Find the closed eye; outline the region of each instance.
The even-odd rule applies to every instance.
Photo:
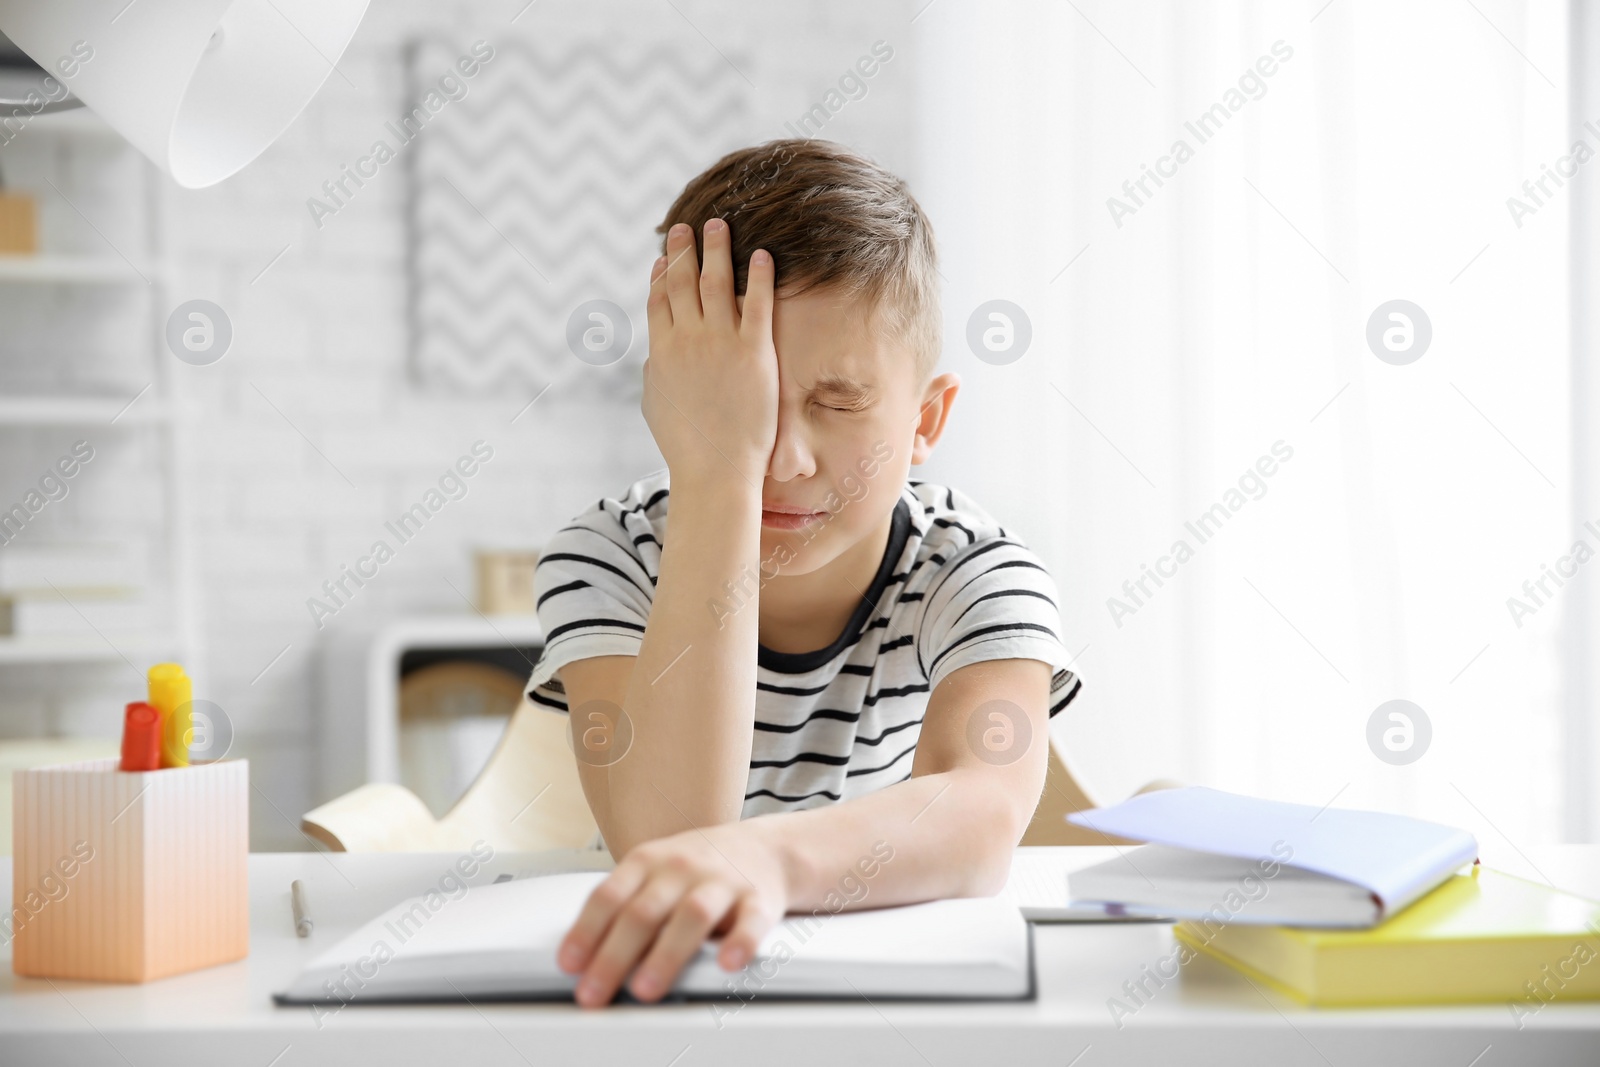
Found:
[[[818,401],[815,405],[824,409],[844,413],[853,413],[865,410],[867,405],[863,403],[853,406],[845,407],[823,404]]]
[[[810,402],[823,409],[844,413],[854,413],[864,411],[872,407],[876,400],[876,392],[868,385],[838,374],[827,374],[813,384],[809,394]]]

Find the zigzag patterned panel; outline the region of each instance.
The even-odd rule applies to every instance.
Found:
[[[632,344],[617,368],[636,368],[648,349],[644,306],[650,264],[659,251],[655,226],[687,178],[746,139],[748,124],[741,77],[711,49],[703,56],[663,46],[610,40],[495,39],[493,56],[468,80],[453,69],[469,45],[440,37],[415,40],[407,50],[409,102],[421,102],[449,74],[458,82],[444,86],[457,96],[428,118],[421,134],[408,146],[412,373],[419,383],[442,392],[483,395],[506,391],[530,396],[550,384],[638,396],[639,375],[599,368],[576,357],[568,346],[568,319],[586,302],[603,298],[621,307],[631,321]]]

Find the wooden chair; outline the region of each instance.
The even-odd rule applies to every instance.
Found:
[[[304,814],[300,827],[308,835],[335,851],[464,851],[481,839],[497,851],[536,851],[555,848],[585,848],[598,839],[598,829],[580,784],[566,716],[537,707],[524,696],[493,753],[459,801],[440,819],[409,789],[394,783],[368,783]]]
[[[304,814],[300,827],[306,834],[335,851],[464,851],[481,839],[498,851],[538,851],[550,848],[604,848],[578,777],[566,716],[537,707],[524,697],[491,757],[462,798],[440,819],[409,789],[394,783],[369,783]],[[1072,775],[1052,738],[1046,785],[1021,845],[1081,845],[1134,844],[1066,823],[1065,814],[1098,806]],[[1158,780],[1143,787],[1139,793],[1179,784]]]

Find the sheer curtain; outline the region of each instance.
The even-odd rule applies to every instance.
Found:
[[[1568,182],[1548,179],[1580,135],[1600,150],[1600,137],[1568,124],[1567,12],[1557,3],[1112,4],[935,3],[913,25],[920,86],[915,185],[940,234],[946,283],[946,366],[964,377],[948,437],[924,475],[960,485],[1045,556],[1062,590],[1064,624],[1087,688],[1055,727],[1074,768],[1102,799],[1120,797],[1155,775],[1310,803],[1392,808],[1466,826],[1500,847],[1558,839],[1576,823],[1563,805],[1562,617],[1569,589],[1548,579],[1538,605],[1524,592],[1581,539],[1600,549],[1570,505]],[[967,342],[969,316],[996,298],[1016,304],[1032,325],[1029,349],[1012,363],[978,358]],[[1374,713],[1389,700],[1411,701],[1409,747],[1382,738],[1401,721]],[[1600,560],[1563,583],[1599,582]]]

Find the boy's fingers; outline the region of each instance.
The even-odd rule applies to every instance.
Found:
[[[597,950],[593,954],[574,992],[580,1005],[588,1006],[608,1003],[633,969],[646,953],[687,888],[678,875],[658,874],[649,880],[616,914]]]
[[[747,966],[754,957],[765,934],[776,925],[777,919],[767,914],[755,905],[753,897],[745,896],[734,905],[736,917],[729,932],[723,937],[717,960],[719,966],[726,970],[729,956],[737,951],[740,958],[739,967]]]
[[[728,914],[735,897],[734,888],[726,882],[711,880],[696,885],[681,900],[662,928],[644,959],[632,977],[632,992],[641,1000],[656,1000],[668,991],[683,968],[698,952],[713,927]]]
[[[752,254],[749,266],[740,327],[747,340],[770,340],[772,327],[773,295],[775,265],[770,254],[764,250],[758,250]]]
[[[639,866],[621,864],[599,885],[591,892],[574,923],[568,930],[560,943],[557,962],[565,972],[574,973],[589,966],[598,947],[617,914],[643,884],[646,872]]]
[[[700,289],[702,307],[707,320],[730,325],[734,320],[734,283],[731,259],[731,235],[727,225],[721,218],[706,221],[702,248],[704,261],[701,268]]]
[[[701,318],[699,290],[699,271],[692,228],[680,222],[669,229],[666,252],[668,259],[665,280],[674,323],[684,323]]]
[[[649,331],[658,334],[672,325],[672,315],[664,278],[668,263],[668,257],[664,255],[656,260],[652,267],[647,304],[647,316]]]

